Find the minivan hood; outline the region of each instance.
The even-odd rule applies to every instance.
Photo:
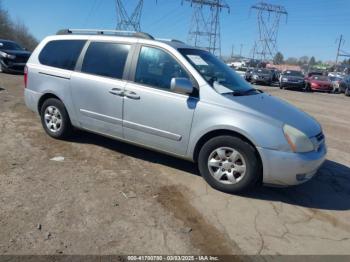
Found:
[[[292,105],[278,98],[272,96],[268,94],[262,93],[264,94],[241,96],[234,96],[231,94],[225,94],[224,96],[229,99],[234,103],[239,104],[241,109],[247,112],[263,118],[269,118],[279,122],[282,127],[283,124],[287,124],[296,128],[305,133],[308,137],[312,137],[318,135],[322,131],[319,123],[312,117],[306,113],[298,109]]]

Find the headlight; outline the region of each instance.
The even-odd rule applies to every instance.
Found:
[[[258,75],[254,75],[252,76],[254,79],[258,79]]]
[[[4,52],[0,51],[0,55],[1,57],[10,59],[14,59],[17,57],[14,55],[10,55]]]
[[[284,82],[287,82],[288,80],[288,78],[282,78],[283,83]]]
[[[314,150],[314,146],[310,139],[302,132],[299,130],[293,127],[288,125],[284,125],[283,130],[287,141],[290,146],[292,151],[296,153],[301,153],[310,152]]]

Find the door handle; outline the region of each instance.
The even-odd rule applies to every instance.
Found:
[[[141,96],[137,95],[137,93],[129,91],[128,91],[124,93],[125,96],[131,99],[135,99],[136,100],[140,99],[140,97]]]
[[[108,92],[111,94],[120,96],[124,96],[124,91],[122,89],[118,88],[113,88]]]

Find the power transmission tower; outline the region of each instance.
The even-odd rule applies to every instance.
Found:
[[[192,19],[188,36],[188,42],[193,45],[207,50],[214,54],[214,55],[221,56],[221,45],[220,22],[220,14],[223,9],[227,9],[230,13],[230,8],[228,4],[223,0],[182,0],[185,1],[190,2],[193,7],[193,12]]]
[[[339,40],[336,40],[340,42],[338,42],[338,46],[336,58],[336,66],[338,63],[339,57],[350,57],[350,54],[347,52],[341,49],[344,45],[345,41],[342,34],[341,36],[340,34],[340,36]]]
[[[255,50],[255,55],[253,56],[263,60],[267,60],[272,59],[277,52],[277,40],[279,29],[280,21],[283,15],[287,20],[288,13],[284,7],[279,5],[274,5],[263,2],[254,5],[250,8],[257,11],[257,17],[259,36]]]
[[[130,17],[126,10],[123,4],[122,0],[116,0],[116,4],[117,22],[118,20],[116,29],[118,30],[131,31],[137,31],[137,32],[141,31],[141,28],[140,23],[143,6],[144,1],[142,0],[138,0],[138,3]]]

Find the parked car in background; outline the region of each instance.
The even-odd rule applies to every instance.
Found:
[[[31,54],[32,53],[28,51],[15,42],[7,40],[0,40],[0,72],[19,72],[23,73],[24,68]]]
[[[254,84],[260,84],[271,85],[272,83],[273,75],[271,71],[267,69],[260,68],[258,69],[253,70],[251,78],[251,83]]]
[[[270,69],[269,69],[272,75],[272,82],[277,82],[279,81],[279,77],[281,73],[280,71],[274,68]]]
[[[243,61],[239,61],[233,62],[231,63],[231,67],[235,68],[236,69],[242,69],[246,70],[247,69],[247,65],[245,61],[241,60]]]
[[[320,91],[329,92],[333,91],[333,84],[327,76],[314,75],[306,80],[305,89],[305,91]]]
[[[286,186],[300,184],[311,179],[326,159],[327,148],[321,125],[313,118],[290,104],[254,88],[210,52],[173,40],[158,40],[144,33],[109,31],[73,30],[63,30],[56,35],[45,38],[34,52],[27,64],[24,77],[25,81],[24,97],[27,107],[40,115],[43,128],[50,137],[61,139],[68,137],[75,127],[163,152],[197,163],[201,175],[212,187],[225,192],[235,193],[252,188],[259,183],[272,184]],[[266,75],[263,70],[256,75]]]
[[[244,77],[246,81],[251,82],[252,74],[254,72],[255,68],[248,68],[246,72]]]
[[[350,96],[350,75],[349,75],[345,77],[340,81],[339,86],[339,92],[343,93],[347,96]]]
[[[332,82],[333,88],[333,92],[336,93],[340,92],[340,84],[343,78],[342,77],[334,76],[328,76],[329,80]]]
[[[302,72],[294,70],[285,70],[287,71],[283,71],[280,75],[279,82],[280,89],[296,89],[300,90],[304,89],[305,85],[305,78]]]
[[[343,78],[345,76],[343,72],[329,72],[328,75],[330,77],[334,77]]]

